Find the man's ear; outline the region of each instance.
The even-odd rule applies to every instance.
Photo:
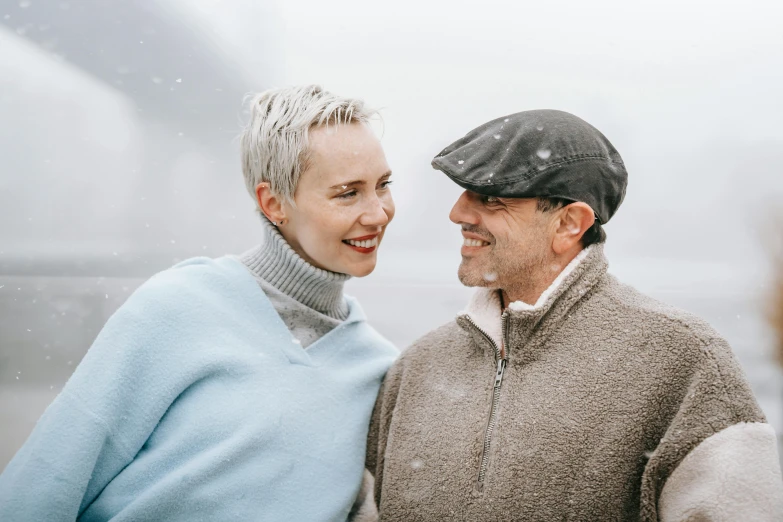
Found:
[[[280,223],[284,221],[286,216],[283,206],[283,199],[271,191],[270,183],[264,182],[258,184],[255,188],[257,203],[260,210],[272,223]]]
[[[559,214],[558,223],[552,247],[556,254],[563,254],[573,249],[578,246],[581,247],[581,239],[584,234],[595,222],[595,214],[590,206],[582,202],[574,202],[562,208]]]

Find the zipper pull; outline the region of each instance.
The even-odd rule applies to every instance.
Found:
[[[496,388],[500,387],[502,380],[506,363],[506,359],[500,358],[498,361],[496,375],[494,385],[495,389]]]

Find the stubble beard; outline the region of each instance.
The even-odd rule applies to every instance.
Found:
[[[489,282],[483,277],[481,277],[480,271],[470,267],[471,261],[475,266],[476,260],[464,256],[458,270],[458,278],[463,285],[469,287],[481,287],[486,286]]]
[[[551,263],[543,252],[530,248],[521,247],[503,256],[498,256],[491,252],[484,255],[485,259],[464,256],[458,270],[458,276],[461,283],[468,287],[482,287],[502,290],[511,295],[524,295],[531,289],[539,287],[547,272],[547,268]]]

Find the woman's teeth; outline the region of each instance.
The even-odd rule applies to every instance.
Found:
[[[369,240],[358,241],[352,240],[345,240],[345,243],[355,247],[364,248],[370,248],[378,246],[378,238],[376,237]]]
[[[489,243],[484,241],[478,240],[477,239],[465,238],[464,241],[463,245],[469,247],[479,247],[487,245],[489,245]]]

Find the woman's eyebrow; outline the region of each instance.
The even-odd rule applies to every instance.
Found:
[[[366,184],[366,180],[354,180],[352,181],[348,181],[339,183],[329,188],[336,190],[348,188],[348,187],[361,186]],[[392,174],[392,170],[388,171],[379,178],[380,179],[389,178]]]
[[[342,189],[355,186],[360,186],[365,184],[366,182],[363,180],[353,180],[355,181],[350,181],[338,183],[338,184],[331,187],[329,188],[334,189]]]

